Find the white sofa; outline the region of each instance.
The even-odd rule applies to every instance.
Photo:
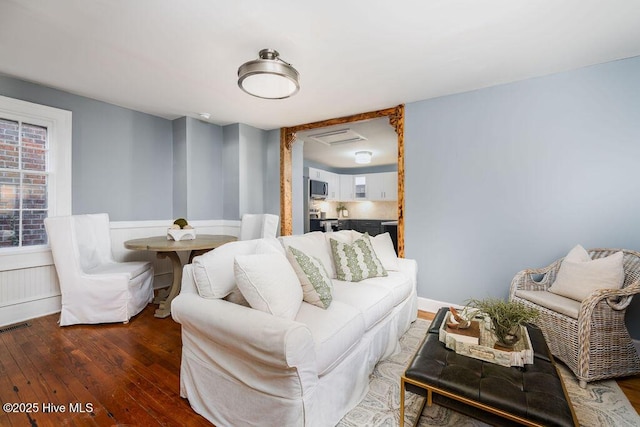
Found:
[[[399,338],[417,317],[416,279],[417,265],[414,260],[398,259],[386,241],[382,243],[372,238],[373,247],[388,272],[388,276],[369,278],[359,282],[344,282],[337,279],[329,242],[329,236],[349,243],[359,236],[359,232],[344,231],[335,233],[315,232],[300,236],[291,236],[227,244],[207,255],[195,258],[193,264],[185,265],[181,293],[172,302],[172,316],[182,327],[183,343],[180,382],[180,395],[188,399],[192,408],[217,426],[267,425],[290,426],[333,426],[363,398],[368,389],[369,377],[377,362],[397,351]],[[303,301],[293,319],[282,318],[229,300],[238,300],[237,288],[224,298],[210,294],[207,281],[230,280],[229,262],[242,253],[262,253],[274,250],[284,254],[287,246],[304,250],[321,260],[331,278],[333,300],[327,310]]]

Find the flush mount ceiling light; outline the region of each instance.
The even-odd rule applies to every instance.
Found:
[[[355,163],[360,164],[368,164],[371,162],[372,156],[372,152],[368,151],[359,151],[355,153]]]
[[[279,54],[276,50],[270,49],[264,49],[259,52],[259,59],[247,62],[240,66],[238,70],[238,86],[244,91],[249,94],[260,98],[271,99],[282,99],[287,98],[297,93],[300,87],[299,82],[299,73],[294,69],[292,65],[280,59]]]

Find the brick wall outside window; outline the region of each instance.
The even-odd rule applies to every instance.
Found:
[[[47,241],[44,223],[48,210],[48,164],[47,128],[35,125],[0,118],[0,247],[45,245]]]

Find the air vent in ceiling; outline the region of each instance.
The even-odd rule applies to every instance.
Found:
[[[343,129],[330,131],[309,135],[309,138],[313,140],[324,144],[330,146],[341,144],[356,142],[366,140],[366,138],[352,130],[348,128]]]

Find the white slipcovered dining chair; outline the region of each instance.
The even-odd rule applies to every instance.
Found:
[[[241,225],[239,240],[249,240],[263,238],[276,237],[279,223],[279,216],[271,214],[242,214]]]
[[[128,322],[131,317],[139,313],[153,298],[153,282],[154,274],[153,265],[147,261],[117,262],[112,257],[109,220],[108,214],[88,214],[45,218],[45,225],[60,285],[62,306],[59,324],[63,326],[75,324],[89,324],[119,322]]]

